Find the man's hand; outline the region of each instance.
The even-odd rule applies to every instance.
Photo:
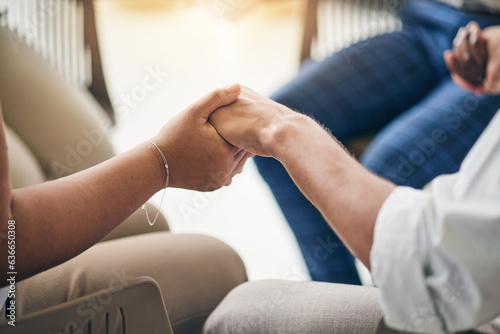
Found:
[[[254,155],[269,156],[276,157],[277,152],[273,150],[282,138],[280,138],[284,129],[289,127],[290,123],[299,118],[307,118],[270,99],[261,95],[246,87],[243,87],[241,94],[237,101],[228,106],[220,108],[211,115],[209,119],[220,135],[233,145],[242,149]]]
[[[453,43],[453,51],[449,50],[445,51],[444,58],[453,79],[456,84],[467,90],[479,95],[489,94],[492,95],[500,94],[500,26],[495,26],[487,28],[482,31],[476,22],[470,22],[466,27],[460,29]]]
[[[325,129],[312,119],[304,115],[295,112],[247,88],[243,88],[240,98],[234,103],[226,107],[220,108],[210,116],[210,120],[221,136],[233,145],[253,154],[273,157],[281,162],[304,195],[318,208],[333,229],[358,258],[369,267],[369,256],[373,241],[373,232],[377,215],[383,203],[396,186],[368,172],[339,145]]]
[[[242,170],[243,166],[250,155],[246,152],[229,144],[222,138],[208,121],[208,119],[214,110],[232,103],[239,97],[241,86],[237,84],[232,86],[215,90],[199,100],[178,115],[167,124],[153,140],[163,152],[169,165],[170,173],[170,186],[201,191],[211,191],[230,184],[233,176]]]

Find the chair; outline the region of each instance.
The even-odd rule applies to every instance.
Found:
[[[0,0],[0,26],[6,27],[17,34],[13,39],[14,44],[24,41],[53,66],[70,83],[74,86],[89,91],[104,109],[111,119],[115,118],[108,94],[101,63],[100,52],[96,28],[93,0],[4,0]]]
[[[9,152],[12,188],[25,187],[83,170],[114,156],[113,149],[106,135],[112,128],[114,115],[109,100],[102,70],[95,26],[93,5],[92,1],[68,0],[57,2],[44,0],[0,3],[0,24],[2,28],[2,47],[0,51],[2,64],[10,64],[0,69],[0,93],[9,144],[12,148]],[[139,210],[104,239],[108,240],[126,235],[139,233],[137,219],[143,220],[144,213]],[[169,229],[163,215],[151,230],[146,232],[165,231]],[[31,20],[38,32],[30,32],[28,23],[22,19],[23,15],[28,18],[38,17],[39,22],[45,17],[44,25]],[[80,18],[70,23],[68,16]],[[59,34],[57,28],[64,29],[65,35]],[[90,53],[91,62],[83,60]],[[75,44],[70,52],[67,44]],[[46,129],[47,133],[40,133],[40,127]],[[155,209],[148,204],[149,211]],[[76,22],[81,23],[82,27],[77,26]],[[68,51],[61,55],[61,50]]]
[[[301,52],[301,62],[309,58],[321,59],[354,43],[377,35],[401,29],[401,24],[396,14],[401,4],[401,0],[308,0],[304,17],[304,31]]]
[[[359,41],[381,34],[401,29],[401,23],[395,14],[401,4],[401,0],[308,0],[303,18],[304,26],[300,59],[302,62],[310,58],[320,60],[331,54]],[[352,139],[345,143],[346,147],[358,158],[373,138],[373,134]]]
[[[90,333],[149,333],[154,334],[158,333],[169,334],[173,333],[166,311],[159,286],[151,277],[140,277],[118,288],[105,290],[35,313],[16,321],[16,326],[0,325],[1,333]],[[98,303],[98,307],[92,307],[89,302],[102,300],[106,297],[106,302]]]

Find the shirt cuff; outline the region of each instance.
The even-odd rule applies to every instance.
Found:
[[[398,187],[391,194],[384,203],[377,217],[374,234],[374,241],[370,256],[373,278],[376,285],[381,289],[381,307],[384,313],[385,320],[388,325],[399,330],[421,333],[443,333],[443,325],[441,320],[436,314],[425,280],[425,228],[424,223],[425,209],[429,199],[428,193],[408,187]]]

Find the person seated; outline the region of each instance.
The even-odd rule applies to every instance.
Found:
[[[0,116],[0,249],[1,286],[8,285],[8,265],[14,266],[16,273],[16,311],[18,317],[122,284],[136,277],[147,276],[154,278],[161,288],[169,318],[176,333],[199,333],[206,318],[230,289],[246,280],[245,268],[239,256],[228,246],[212,238],[192,235],[175,235],[160,232],[97,243],[158,191],[168,186],[203,191],[212,191],[230,183],[233,176],[241,171],[250,154],[232,146],[220,137],[208,120],[209,115],[219,107],[232,103],[240,94],[240,85],[215,90],[192,105],[169,122],[153,138],[122,154],[93,167],[66,177],[29,187],[11,190],[6,138],[1,108]],[[15,262],[8,257],[7,234],[15,227]],[[7,295],[0,292],[2,306]]]
[[[496,112],[488,126],[467,155],[457,172],[436,177],[422,190],[396,184],[373,173],[356,161],[329,132],[314,120],[245,88],[236,102],[213,113],[209,119],[220,134],[231,144],[253,154],[273,158],[282,163],[305,197],[313,203],[345,244],[371,271],[377,288],[317,282],[265,281],[245,283],[231,291],[205,323],[204,332],[209,333],[397,333],[386,327],[385,323],[395,330],[414,333],[451,333],[481,327],[468,333],[500,333],[500,137],[500,111]],[[479,93],[500,94],[500,25],[481,30],[472,23],[459,33],[472,38],[459,36],[452,51],[446,52],[445,59],[455,81],[468,89]],[[484,80],[471,83],[469,73],[479,73],[485,62]],[[438,122],[433,129],[445,134]],[[476,117],[481,113],[489,113],[488,109],[479,108]],[[449,136],[450,141],[462,139]],[[379,322],[383,314],[386,322]]]
[[[453,82],[443,58],[443,52],[450,48],[459,28],[474,20],[481,28],[500,24],[500,2],[480,0],[466,1],[445,1],[413,0],[401,2],[403,6],[398,14],[402,22],[402,30],[367,39],[338,52],[318,63],[309,61],[303,67],[296,78],[272,95],[271,99],[290,108],[310,115],[329,129],[343,143],[360,136],[377,134],[360,159],[361,163],[371,171],[396,184],[420,188],[438,175],[456,172],[465,156],[500,106],[500,96],[483,95],[478,97],[457,87]],[[353,256],[327,224],[320,213],[299,191],[283,166],[275,159],[256,157],[255,162],[264,180],[268,183],[296,238],[311,276],[312,280],[354,284],[360,284]]]

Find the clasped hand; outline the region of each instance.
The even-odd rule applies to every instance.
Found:
[[[240,172],[248,158],[254,155],[269,156],[277,157],[275,150],[284,139],[285,132],[294,128],[289,126],[293,121],[305,117],[247,88],[237,84],[232,86],[216,90],[197,101],[169,122],[164,127],[153,140],[167,157],[170,171],[170,186],[175,187],[203,191],[211,191],[230,184],[233,176]]]
[[[463,88],[480,96],[486,94],[495,95],[500,94],[500,26],[492,26],[482,30],[476,22],[471,22],[465,27],[460,29],[457,34],[453,43],[453,50],[447,50],[444,54],[444,58],[448,68],[455,83]]]
[[[213,111],[232,103],[240,96],[241,88],[238,84],[229,87],[218,89],[208,94],[190,106],[167,123],[153,139],[167,158],[170,172],[170,181],[169,186],[174,187],[202,191],[212,191],[229,184],[234,176],[241,171],[246,161],[252,154],[230,144],[222,138],[208,120]]]

